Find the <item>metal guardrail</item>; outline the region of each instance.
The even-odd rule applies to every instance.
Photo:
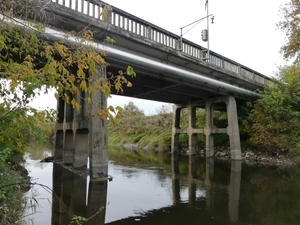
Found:
[[[97,0],[51,0],[53,2],[89,16],[97,20],[104,20],[103,12],[105,11],[105,5],[108,10],[106,20],[113,25],[144,38],[146,38],[156,42],[164,46],[175,50],[179,50],[179,42],[180,36],[172,33],[146,21],[124,11],[115,7],[109,5],[104,2]],[[233,61],[214,52],[210,51],[209,63],[214,66],[218,67],[237,74],[253,82],[263,85],[270,85],[272,82],[270,78],[253,70]],[[205,59],[205,54],[206,48],[184,39],[183,40],[183,45],[182,52],[191,57],[201,60]]]

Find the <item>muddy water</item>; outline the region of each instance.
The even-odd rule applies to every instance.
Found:
[[[130,153],[120,150],[113,150],[109,155],[109,174],[113,177],[112,181],[99,182],[93,181],[87,176],[80,176],[71,172],[58,164],[46,163],[40,163],[33,153],[28,158],[27,167],[35,182],[48,186],[53,190],[53,194],[43,187],[37,185],[27,194],[28,198],[27,222],[38,224],[69,224],[74,215],[90,218],[87,224],[187,224],[296,224],[300,224],[300,169],[266,166],[253,166],[240,162],[219,161],[197,157],[190,157],[182,155],[162,155],[143,153]],[[44,152],[42,156],[53,154],[50,149],[43,148],[37,152]],[[104,210],[98,210],[104,205]]]

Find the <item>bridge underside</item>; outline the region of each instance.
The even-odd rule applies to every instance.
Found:
[[[185,104],[197,102],[199,108],[205,108],[205,101],[209,99],[225,96],[227,96],[223,94],[219,93],[217,89],[212,89],[200,84],[195,82],[193,85],[189,85],[183,80],[179,81],[175,77],[173,80],[165,74],[155,71],[151,71],[140,67],[136,65],[129,65],[132,66],[137,75],[135,78],[126,77],[134,85],[130,88],[125,85],[123,86],[124,92],[122,93],[116,93],[115,89],[112,89],[112,94],[141,99],[150,100],[168,103],[177,104]],[[122,65],[119,61],[118,66],[114,66],[114,62],[113,64],[109,59],[110,66],[106,68],[108,72],[112,72],[114,74],[118,74],[118,70],[126,71],[127,65]],[[217,110],[226,111],[226,106],[222,103],[215,103],[215,109]],[[237,104],[243,104],[247,98],[236,98]],[[234,96],[234,92],[232,95]]]

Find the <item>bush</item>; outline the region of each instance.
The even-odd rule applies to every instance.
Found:
[[[256,101],[250,114],[250,118],[252,121],[252,126],[248,126],[248,130],[251,137],[250,140],[252,144],[263,147],[267,150],[281,149],[282,151],[287,150],[292,150],[293,155],[299,157],[300,153],[299,143],[300,139],[300,68],[294,65],[290,66],[280,67],[277,75],[277,79],[274,80],[275,86],[270,86],[270,88],[261,93],[263,97]]]

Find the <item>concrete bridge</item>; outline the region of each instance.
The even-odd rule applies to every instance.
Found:
[[[106,3],[95,0],[52,0],[52,3],[47,6],[47,10],[52,12],[53,17],[49,24],[53,28],[62,32],[75,31],[88,24],[91,30],[96,31],[94,39],[97,43],[96,48],[107,51],[109,55],[105,58],[111,66],[104,68],[98,68],[99,72],[96,76],[105,78],[107,73],[126,69],[128,65],[132,66],[138,76],[132,80],[133,88],[124,88],[124,95],[137,98],[160,101],[175,104],[172,137],[171,153],[177,153],[179,144],[179,135],[186,132],[189,136],[189,154],[195,154],[196,135],[203,132],[206,137],[206,156],[211,158],[214,154],[213,135],[217,133],[228,133],[230,140],[231,158],[235,160],[241,160],[241,152],[237,114],[237,106],[250,98],[259,98],[255,90],[262,89],[271,82],[269,78],[247,67],[211,51],[208,60],[206,60],[206,49],[185,39],[180,47],[179,36],[113,6],[108,7],[107,19],[105,21],[102,13]],[[90,158],[90,166],[93,177],[107,176],[108,151],[107,140],[107,122],[89,116],[87,103],[82,101],[80,111],[74,110],[60,98],[57,106],[59,117],[56,128],[55,159],[62,159],[65,164],[73,164],[74,168],[86,167],[88,154]],[[228,127],[216,129],[213,125],[213,113],[214,109],[227,111]],[[195,108],[206,108],[206,124],[204,129],[196,128]],[[180,110],[187,107],[189,111],[189,127],[185,129],[180,129]],[[102,105],[106,107],[106,98],[100,92],[92,101],[102,101]],[[108,35],[117,42],[113,45],[103,43]]]

